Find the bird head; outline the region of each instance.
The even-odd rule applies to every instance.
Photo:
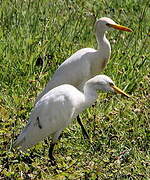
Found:
[[[121,95],[128,97],[131,97],[122,90],[116,86],[115,85],[115,84],[110,77],[109,77],[105,75],[98,75],[88,81],[88,84],[96,90],[101,90],[107,92],[109,91],[114,92],[119,94],[123,94]]]
[[[97,19],[96,25],[96,29],[99,29],[100,31],[104,31],[104,32],[111,29],[119,29],[117,30],[132,32],[132,30],[130,28],[120,25],[116,23],[111,19],[106,17],[104,17],[100,18],[98,21]]]

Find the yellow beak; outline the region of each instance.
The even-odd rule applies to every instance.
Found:
[[[111,87],[113,88],[116,93],[121,94],[129,98],[130,98],[130,96],[124,92],[124,91],[117,87],[113,85]]]
[[[124,31],[132,32],[132,29],[129,28],[121,25],[115,24],[107,24],[108,26],[113,28],[116,29]]]

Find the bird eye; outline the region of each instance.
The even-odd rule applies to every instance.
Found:
[[[114,84],[110,82],[109,83],[110,86],[114,86]]]
[[[106,26],[110,27],[110,24],[108,23],[106,23]]]

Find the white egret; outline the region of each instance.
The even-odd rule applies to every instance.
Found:
[[[52,77],[49,81],[42,93],[37,97],[36,101],[37,101],[45,94],[50,90],[62,84],[70,84],[74,86],[80,90],[83,91],[83,87],[85,82],[89,79],[93,77],[103,70],[105,67],[111,54],[111,48],[110,44],[105,35],[105,32],[110,29],[114,28],[115,29],[119,29],[119,30],[131,32],[132,30],[124,26],[119,25],[115,23],[112,19],[105,17],[99,19],[96,23],[96,36],[99,48],[97,50],[92,48],[84,48],[79,50],[61,64]]]
[[[14,144],[14,147],[20,146],[23,151],[31,147],[36,144],[47,136],[52,135],[52,142],[50,146],[49,152],[49,156],[52,161],[54,160],[53,153],[53,149],[60,135],[64,128],[65,128],[70,124],[72,119],[78,117],[76,116],[86,108],[92,105],[96,101],[97,95],[97,90],[110,91],[119,93],[125,96],[130,97],[120,89],[116,87],[114,83],[108,76],[104,75],[98,75],[93,78],[87,81],[84,86],[84,92],[79,91],[78,89],[71,85],[67,84],[61,85],[51,90],[40,99],[36,104],[31,113],[29,121],[27,125],[22,132],[18,137]]]
[[[42,93],[37,97],[36,102],[45,94],[50,90],[62,84],[70,84],[74,86],[80,90],[83,91],[83,87],[86,81],[98,74],[105,68],[109,58],[111,54],[111,48],[110,44],[105,35],[106,30],[115,29],[131,32],[132,30],[124,26],[119,25],[115,23],[112,19],[106,17],[102,17],[97,21],[95,25],[96,27],[96,37],[98,44],[98,48],[97,50],[92,48],[84,48],[79,50],[61,64],[54,74],[52,78],[48,83]],[[83,134],[88,138],[88,135],[85,130],[79,117],[79,115],[77,119],[81,126]]]

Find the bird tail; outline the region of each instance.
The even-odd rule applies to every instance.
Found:
[[[30,123],[28,123],[28,124],[24,129],[22,132],[15,141],[13,145],[14,148],[19,147],[17,146],[21,147],[22,152],[23,151],[27,151],[25,150],[27,149],[33,146],[34,145],[30,144],[29,144],[28,140],[29,142],[28,132],[30,128]]]
[[[26,140],[25,135],[20,134],[19,136],[15,141],[13,145],[13,148],[15,148],[19,146],[20,146],[22,151],[25,151],[26,150],[25,145],[24,145]]]
[[[14,143],[13,146],[15,148],[19,146],[22,151],[26,151],[26,149],[30,148],[35,145],[40,141],[44,139],[45,137],[49,135],[49,128],[46,132],[41,129],[41,124],[40,126],[34,123],[33,123],[30,121],[19,136],[18,137]]]

